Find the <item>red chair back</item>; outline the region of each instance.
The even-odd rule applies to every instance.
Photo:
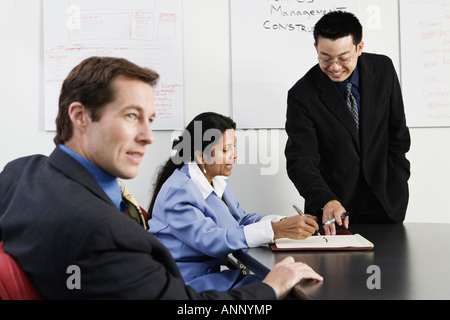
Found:
[[[0,298],[4,300],[39,300],[43,299],[42,295],[38,292],[28,277],[14,258],[8,254],[3,249],[3,241],[0,241]]]

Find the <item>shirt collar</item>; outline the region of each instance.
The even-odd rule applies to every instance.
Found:
[[[349,81],[353,84],[352,85],[359,89],[359,71],[357,65],[351,76]]]
[[[118,184],[116,177],[112,176],[83,157],[75,152],[64,145],[60,143],[59,148],[61,149],[72,157],[85,167],[86,169],[93,177],[108,196],[119,209],[122,198],[121,190]]]
[[[213,191],[214,191],[220,199],[222,197],[226,187],[226,176],[217,176],[212,179],[212,186],[208,181],[198,166],[195,162],[189,162],[188,165],[189,174],[193,182],[197,185],[201,192],[205,200]]]
[[[341,92],[343,95],[344,93],[348,82],[351,82],[353,86],[359,89],[359,72],[358,67],[356,67],[349,78],[341,82],[336,82],[336,84]]]

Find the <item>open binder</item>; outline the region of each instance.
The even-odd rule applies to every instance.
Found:
[[[302,240],[297,240],[285,238],[281,238],[274,241],[276,242],[270,245],[271,250],[276,251],[290,251],[313,250],[371,250],[374,248],[374,244],[359,234],[353,234],[346,230],[338,230],[336,235],[314,235]]]

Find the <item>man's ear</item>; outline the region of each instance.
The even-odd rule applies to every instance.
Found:
[[[362,40],[357,46],[357,52],[358,56],[361,56],[364,46],[364,42]]]
[[[83,130],[91,119],[90,114],[90,113],[81,102],[72,102],[69,107],[68,109],[68,113],[74,128],[79,128]]]

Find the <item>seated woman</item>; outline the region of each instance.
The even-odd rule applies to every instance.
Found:
[[[310,216],[306,217],[298,215],[287,218],[283,216],[268,215],[264,216],[254,213],[246,213],[237,201],[226,177],[230,176],[237,155],[235,147],[236,139],[234,130],[236,125],[231,118],[216,113],[208,112],[199,115],[192,120],[174,146],[175,155],[171,157],[159,171],[148,212],[152,214],[149,231],[167,247],[178,264],[185,282],[199,291],[212,289],[225,290],[252,282],[262,280],[254,276],[245,276],[238,270],[228,270],[220,271],[220,266],[226,264],[228,254],[243,248],[254,247],[272,243],[275,239],[284,237],[303,239],[313,234],[318,227],[316,221]]]

